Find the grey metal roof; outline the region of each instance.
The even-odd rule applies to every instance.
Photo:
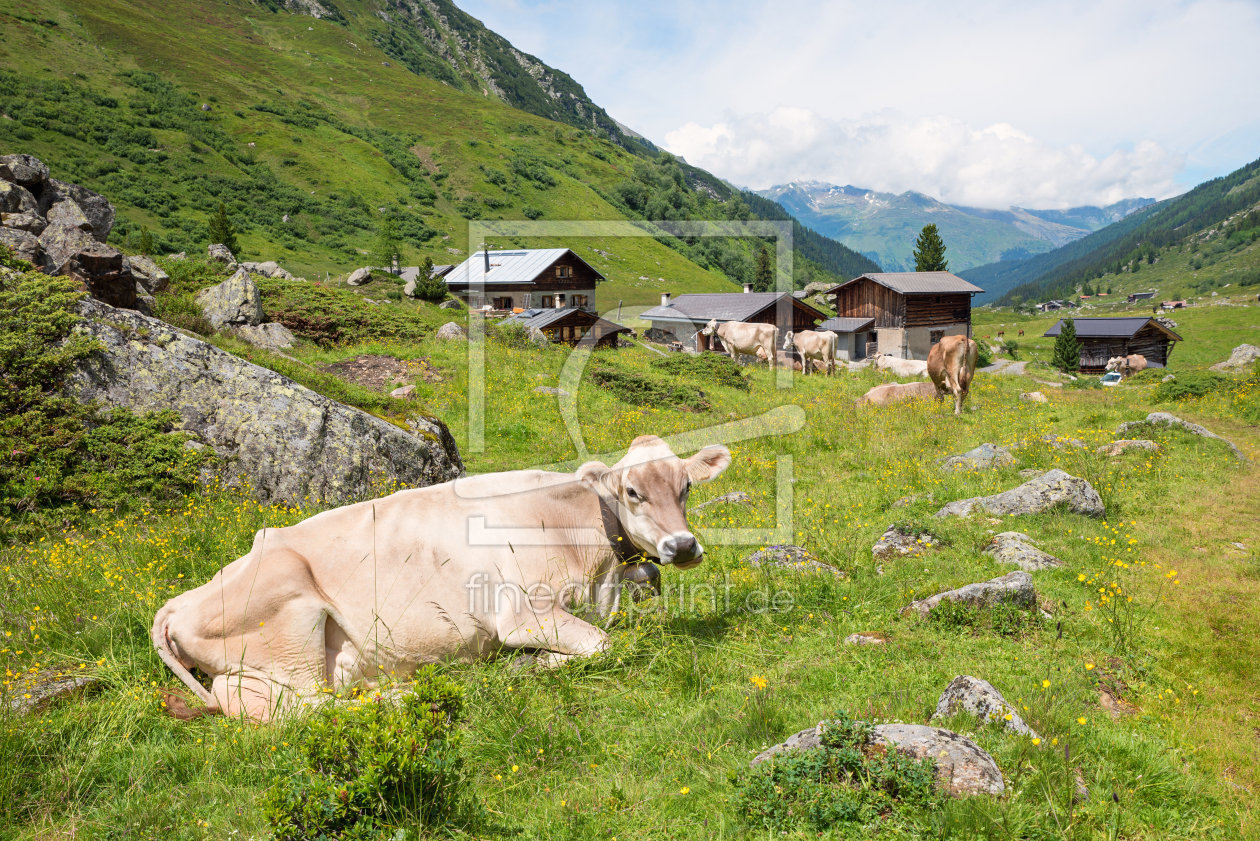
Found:
[[[1077,338],[1131,338],[1149,323],[1178,341],[1183,341],[1182,337],[1167,328],[1151,317],[1088,317],[1073,319]],[[1062,319],[1042,335],[1045,337],[1058,337],[1064,322]]]
[[[499,284],[517,284],[534,282],[542,272],[563,256],[572,253],[575,258],[590,267],[587,262],[567,248],[552,249],[529,249],[509,251],[490,251],[491,272],[485,273],[485,252],[479,251],[457,266],[446,277],[447,284],[466,285],[483,283],[488,286]],[[603,275],[592,268],[601,280]]]
[[[500,324],[513,323],[519,323],[529,329],[537,328],[541,329],[562,318],[575,312],[581,312],[590,316],[593,320],[590,325],[602,324],[605,335],[611,332],[630,332],[629,328],[604,319],[592,313],[576,308],[531,308],[520,313],[516,313],[504,319]]]
[[[715,319],[719,322],[744,321],[784,298],[792,305],[801,306],[815,313],[822,319],[823,314],[802,301],[794,299],[790,294],[773,292],[759,293],[728,293],[685,294],[672,299],[669,305],[655,307],[638,316],[644,320],[706,321]]]
[[[402,280],[407,281],[418,279],[419,275],[419,266],[408,266],[406,267],[401,267],[399,276]],[[456,267],[453,265],[434,265],[431,277],[443,277],[451,272]]]
[[[872,327],[874,322],[874,318],[856,318],[834,317],[825,321],[816,327],[815,331],[828,331],[840,333],[850,333],[863,332]]]
[[[897,272],[893,273],[867,273],[827,290],[822,294],[832,294],[843,287],[865,278],[905,295],[955,293],[983,293],[983,289],[949,272]]]

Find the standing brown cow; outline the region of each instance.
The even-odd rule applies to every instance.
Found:
[[[955,400],[955,415],[960,415],[963,403],[969,391],[969,387],[977,364],[978,354],[978,345],[967,336],[945,336],[930,350],[927,362],[928,374],[937,390],[938,397],[943,397],[945,393],[953,393]]]

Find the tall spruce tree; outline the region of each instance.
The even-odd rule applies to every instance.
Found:
[[[391,217],[385,217],[381,222],[373,250],[374,256],[378,261],[382,261],[391,273],[396,273],[396,267],[401,263],[401,241],[398,235],[396,221]]]
[[[948,263],[945,258],[946,247],[941,238],[935,223],[924,226],[915,244],[914,257],[917,272],[942,271],[948,271]]]
[[[210,244],[220,244],[224,246],[235,256],[240,256],[241,248],[236,236],[236,232],[227,214],[224,203],[220,202],[217,210],[211,217],[209,223],[209,238]]]
[[[433,277],[434,265],[431,257],[426,256],[422,264],[419,268],[413,292],[413,297],[431,301],[437,301],[445,298],[448,290],[446,282],[442,277]]]
[[[1069,372],[1079,370],[1080,364],[1080,353],[1081,343],[1077,338],[1073,319],[1069,317],[1063,320],[1060,334],[1056,338],[1051,362],[1052,366],[1064,372]]]
[[[763,245],[757,257],[753,286],[754,291],[761,292],[772,291],[774,286],[774,270],[771,258],[767,246]]]

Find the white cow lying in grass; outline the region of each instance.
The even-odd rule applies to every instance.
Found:
[[[609,644],[605,632],[576,614],[585,603],[603,618],[615,614],[627,561],[645,556],[685,570],[702,562],[704,549],[689,530],[685,505],[690,486],[716,478],[731,462],[726,447],[708,446],[683,461],[657,436],[636,438],[625,457],[612,468],[590,461],[572,474],[527,470],[470,477],[323,512],[292,526],[258,531],[251,552],[224,567],[211,581],[173,598],[156,613],[151,637],[163,662],[213,710],[265,720],[328,691],[372,682],[384,675],[403,677],[429,662],[486,658],[506,649],[536,650],[547,665],[602,651]],[[198,667],[213,683],[208,690],[190,672]]]
[[[873,353],[871,358],[877,369],[890,371],[897,377],[901,378],[912,377],[918,377],[927,378],[927,361],[909,360],[896,357],[880,352]]]

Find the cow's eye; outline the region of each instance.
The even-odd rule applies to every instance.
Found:
[[[628,497],[633,500],[639,500],[640,498],[639,494],[632,488],[628,488],[627,493]]]

